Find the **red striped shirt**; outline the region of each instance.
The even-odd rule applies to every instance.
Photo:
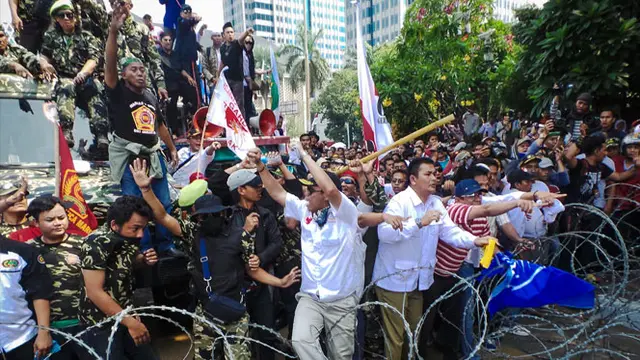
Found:
[[[437,261],[434,270],[437,275],[444,277],[448,277],[457,272],[468,254],[468,249],[454,247],[442,241],[438,241],[436,256]],[[448,213],[453,222],[457,224],[462,229],[478,237],[490,236],[490,229],[487,217],[470,220],[468,218],[473,205],[455,203],[446,208]]]

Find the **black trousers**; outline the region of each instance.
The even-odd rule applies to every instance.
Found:
[[[270,329],[275,329],[275,318],[274,307],[268,285],[259,285],[257,289],[247,294],[246,299],[247,310],[250,317],[250,322],[261,325]],[[276,335],[262,329],[250,328],[251,338],[274,347],[278,347],[278,341]],[[270,349],[255,343],[251,345],[260,360],[271,360],[275,359],[275,353]]]
[[[30,359],[28,360],[34,359],[34,351],[33,347],[35,340],[37,336],[34,337],[20,346],[7,353],[3,353],[0,348],[0,360],[19,360]]]
[[[180,136],[184,135],[192,117],[198,109],[197,108],[197,88],[194,88],[184,81],[179,81],[178,83],[170,85],[168,91],[170,100],[167,106],[167,123],[173,135]],[[183,97],[183,102],[185,118],[181,117],[178,111],[177,106],[178,98]]]
[[[286,318],[289,331],[289,340],[292,334],[294,317],[297,304],[295,296],[300,290],[300,283],[297,283],[287,288],[281,288],[277,289],[280,299],[286,315]],[[275,269],[275,276],[281,278],[285,276],[296,266],[300,267],[300,259],[294,259],[279,265]]]
[[[143,344],[136,346],[134,341],[129,334],[128,330],[124,325],[119,325],[117,330],[114,335],[111,347],[110,359],[137,360],[155,360],[159,358],[154,353],[150,344]],[[111,332],[111,323],[110,325],[99,328],[94,328],[82,336],[82,340],[89,346],[93,348],[99,356],[106,358],[107,349]],[[94,359],[94,357],[88,355],[82,359],[85,360]]]
[[[244,109],[245,119],[248,127],[251,132],[250,118],[258,115],[255,108],[253,101],[253,91],[248,87],[244,87]],[[259,131],[259,129],[254,129],[255,131]]]
[[[19,44],[34,54],[40,51],[43,41],[43,36],[49,25],[49,21],[34,19],[32,22],[23,22],[23,29],[19,35]]]

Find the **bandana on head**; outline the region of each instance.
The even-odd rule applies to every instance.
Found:
[[[139,59],[135,57],[126,57],[122,59],[121,58],[120,64],[123,72],[129,65],[130,65],[133,63],[141,63],[143,62]]]

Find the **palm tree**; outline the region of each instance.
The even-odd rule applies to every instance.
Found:
[[[299,23],[296,32],[296,40],[294,44],[288,44],[283,46],[277,55],[286,58],[285,67],[285,71],[289,76],[289,80],[290,85],[294,91],[305,84],[305,77],[304,62],[305,56],[304,45],[304,32],[308,31],[303,23]],[[319,90],[330,77],[330,69],[328,63],[320,54],[317,44],[322,37],[322,29],[316,32],[308,34],[308,48],[311,92],[312,94]]]

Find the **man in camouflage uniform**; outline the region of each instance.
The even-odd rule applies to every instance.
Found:
[[[45,33],[42,54],[47,57],[54,66],[59,76],[59,81],[55,90],[55,99],[60,119],[60,123],[69,147],[74,147],[73,128],[76,105],[85,111],[89,117],[90,129],[95,138],[97,149],[106,153],[109,143],[107,136],[109,129],[107,110],[103,96],[103,85],[95,79],[94,72],[100,60],[100,42],[90,33],[81,29],[77,23],[75,11],[70,0],[58,0],[51,6],[50,15],[55,18],[56,23],[53,28]]]
[[[14,73],[25,78],[33,78],[35,73],[37,75],[41,73],[42,79],[49,80],[55,78],[55,70],[53,66],[47,62],[44,58],[40,58],[20,45],[16,44],[9,44],[9,38],[0,26],[0,73]]]
[[[252,213],[245,218],[242,227],[234,226],[226,216],[226,208],[219,197],[212,195],[204,195],[197,199],[193,206],[192,220],[182,218],[177,219],[166,213],[165,209],[150,188],[151,180],[147,174],[146,165],[139,158],[133,162],[133,172],[134,178],[148,204],[153,210],[155,220],[191,247],[189,269],[192,276],[192,287],[198,301],[195,313],[211,320],[212,316],[204,311],[204,307],[208,302],[210,293],[226,296],[240,302],[244,301],[243,292],[245,273],[254,280],[277,287],[288,287],[299,280],[299,271],[297,267],[281,279],[274,277],[259,267],[255,253],[255,239],[259,221],[256,213]],[[216,322],[219,332],[194,319],[195,346],[195,360],[210,360],[214,358],[214,348],[219,359],[223,351],[232,353],[235,359],[244,360],[252,359],[247,340],[249,316],[246,312],[237,320],[222,324]],[[195,182],[181,190],[179,202],[184,205],[192,202],[186,198],[193,195],[193,190],[199,186]],[[207,263],[200,262],[206,257],[201,254],[200,240],[204,241]],[[232,338],[227,338],[228,347],[218,338],[221,332]],[[204,279],[203,267],[208,265],[211,279]]]
[[[128,57],[134,57],[142,61],[147,71],[147,84],[149,88],[157,90],[158,97],[165,100],[168,99],[168,94],[161,65],[161,59],[154,42],[150,41],[149,28],[145,25],[134,21],[133,17],[130,12],[119,31],[117,40],[118,46],[118,59],[122,59]],[[123,0],[129,11],[133,8],[132,0]]]
[[[76,334],[81,330],[79,326],[78,315],[81,281],[82,276],[80,265],[81,249],[83,242],[81,237],[73,235],[67,233],[69,222],[66,212],[65,204],[58,198],[46,194],[35,199],[29,204],[28,213],[35,221],[43,235],[26,242],[38,249],[44,260],[53,282],[54,291],[50,301],[50,326],[70,334]],[[75,359],[74,355],[84,351],[75,341],[61,348],[55,359]],[[66,342],[65,338],[53,332],[52,337],[61,344]]]
[[[157,255],[153,249],[148,249],[144,253],[140,253],[140,240],[147,225],[153,214],[145,202],[141,198],[130,196],[122,196],[115,201],[108,210],[106,224],[86,238],[82,247],[81,264],[83,279],[80,298],[79,313],[80,324],[85,328],[90,327],[132,305],[133,297],[134,265],[139,262],[151,266],[157,262]],[[111,358],[118,359],[157,359],[149,343],[150,335],[144,324],[137,317],[127,316],[122,321],[112,339]],[[91,329],[83,336],[83,340],[99,354],[104,356],[111,336],[111,323],[109,325]]]
[[[18,33],[18,42],[30,52],[35,53],[39,51],[42,44],[43,36],[49,25],[49,18],[47,14],[48,9],[43,6],[37,6],[40,4],[46,4],[46,1],[28,0],[9,0],[12,18],[12,24],[14,28]]]
[[[0,184],[0,234],[7,237],[12,233],[19,230],[24,229],[30,226],[27,215],[27,203],[26,196],[28,195],[26,179],[22,183],[6,181]]]

